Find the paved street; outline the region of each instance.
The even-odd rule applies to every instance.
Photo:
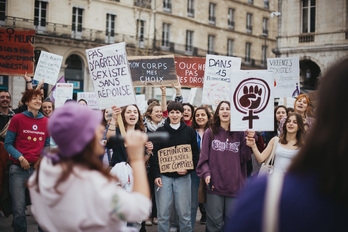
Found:
[[[0,231],[3,232],[12,232],[13,230],[11,226],[12,220],[12,215],[7,218],[0,217]],[[31,232],[36,232],[38,231],[38,227],[36,222],[33,216],[31,214],[27,216],[28,230],[26,231]],[[197,216],[197,220],[194,231],[197,232],[201,232],[205,231],[205,225],[201,225],[199,222],[199,220],[201,216],[199,211],[198,209]],[[146,229],[147,232],[157,232],[157,226],[155,225],[151,226],[147,226]]]

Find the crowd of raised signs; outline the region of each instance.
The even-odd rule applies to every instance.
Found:
[[[285,178],[283,188],[298,194],[318,182],[322,176],[313,168],[309,174],[298,167],[304,159],[293,157],[303,157],[302,148],[314,144],[314,131],[318,134],[317,123],[329,122],[319,116],[314,120],[310,99],[304,94],[298,95],[292,109],[279,104],[274,109],[274,131],[260,132],[250,131],[230,132],[230,101],[220,101],[214,112],[210,106],[193,106],[182,101],[180,85],[172,85],[176,90],[176,98],[172,101],[166,101],[166,87],[161,87],[162,99],[149,99],[145,114],[141,115],[136,103],[120,108],[116,106],[103,110],[103,117],[98,110],[89,110],[87,101],[82,99],[77,103],[71,100],[55,111],[54,104],[50,99],[42,99],[41,84],[35,89],[26,75],[27,88],[17,109],[11,105],[11,94],[7,91],[0,91],[0,131],[2,213],[6,216],[13,213],[13,227],[15,231],[26,231],[25,207],[32,202],[34,215],[39,225],[39,231],[146,231],[146,226],[157,225],[159,231],[194,231],[198,207],[201,213],[200,223],[205,224],[207,231],[246,231],[261,230],[263,199],[265,195],[267,179],[258,174],[261,164],[272,156],[273,160],[266,173],[272,177],[282,177],[290,169],[303,174],[304,182],[294,174]],[[326,191],[330,195],[307,195],[299,202],[313,206],[318,202],[323,202],[315,216],[333,223],[347,215],[347,201],[340,202],[342,195]],[[324,78],[322,83],[327,83],[328,88],[341,87],[339,83],[347,73],[347,59],[336,65],[329,78]],[[331,95],[325,90],[322,97],[333,99],[340,92],[335,90]],[[289,224],[290,219],[284,219],[280,216],[279,228]],[[246,185],[255,180],[256,188],[242,191]],[[294,188],[302,183],[303,190],[287,189],[286,183]],[[347,145],[333,151],[341,154],[347,151]],[[347,139],[347,129],[344,122],[340,129]],[[278,214],[288,215],[282,203]],[[345,224],[341,222],[330,225],[337,229]],[[341,110],[341,117],[346,118],[348,110]],[[329,209],[333,216],[327,217],[324,209]],[[240,213],[248,207],[248,200],[251,212]],[[289,214],[293,215],[301,206],[297,206]],[[332,179],[332,189],[339,188]],[[146,141],[145,133],[154,139]],[[308,207],[306,213],[313,212],[314,208]],[[342,163],[348,158],[341,158],[337,163]],[[317,135],[325,143],[325,137]],[[305,198],[314,201],[304,203]],[[260,201],[251,202],[254,197]],[[50,146],[51,151],[43,150]],[[323,149],[319,155],[328,150]],[[319,104],[318,109],[324,111]]]

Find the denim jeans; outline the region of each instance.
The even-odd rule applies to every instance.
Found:
[[[195,170],[190,173],[191,177],[191,221],[192,231],[194,231],[194,226],[196,221],[197,211],[199,205],[198,198],[198,191],[200,180]]]
[[[206,229],[207,232],[218,232],[223,231],[224,222],[226,221],[230,221],[231,219],[231,212],[233,208],[236,199],[235,197],[231,197],[223,196],[215,194],[211,194],[207,193],[206,214],[207,214]]]
[[[191,180],[190,175],[186,175],[181,177],[174,178],[161,175],[162,183],[162,187],[157,191],[157,186],[155,186],[156,202],[157,206],[158,226],[158,232],[169,232],[169,221],[171,208],[174,202],[175,210],[179,219],[179,224],[180,232],[192,232],[191,223],[191,214],[190,210],[191,200]]]
[[[25,210],[26,204],[26,187],[25,185],[31,174],[33,173],[34,169],[31,165],[28,170],[25,170],[18,165],[10,165],[9,175],[10,185],[10,192],[12,200],[13,222],[13,227],[15,232],[19,232],[22,231],[27,232],[27,226]]]

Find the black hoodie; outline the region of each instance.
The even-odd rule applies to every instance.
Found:
[[[154,166],[153,164],[154,177],[156,178],[160,177],[160,172],[157,152],[161,149],[181,145],[191,145],[192,156],[194,168],[195,169],[197,165],[199,158],[199,150],[197,142],[196,133],[192,128],[188,126],[182,121],[180,123],[180,127],[176,130],[171,127],[169,123],[170,119],[169,121],[168,117],[163,127],[158,128],[156,132],[167,132],[171,135],[167,142],[157,143],[154,144]],[[163,173],[163,175],[170,177],[181,177],[185,175],[180,175],[176,172],[171,172],[169,173]],[[187,175],[193,170],[188,170]]]

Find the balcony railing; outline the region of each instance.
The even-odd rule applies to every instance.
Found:
[[[299,38],[299,43],[303,43],[314,42],[315,37],[313,36],[315,35],[300,35]]]
[[[135,6],[146,8],[151,9],[151,0],[135,0],[134,3]]]

